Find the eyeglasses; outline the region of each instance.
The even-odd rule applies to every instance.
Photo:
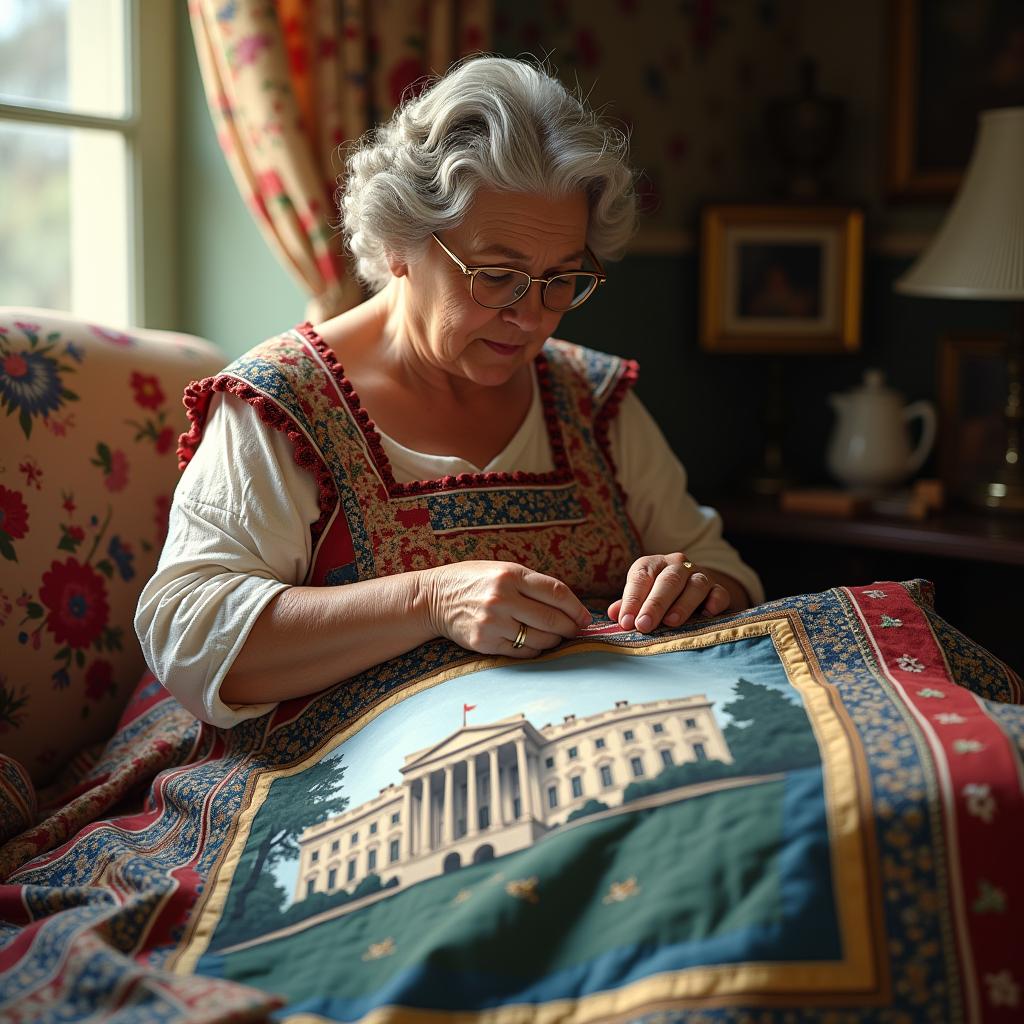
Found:
[[[587,247],[584,252],[597,269],[593,271],[575,271],[562,273],[545,278],[533,277],[523,271],[505,267],[486,266],[470,267],[463,263],[433,232],[430,236],[458,266],[464,275],[470,278],[470,296],[483,307],[495,309],[511,306],[524,297],[534,282],[542,284],[541,298],[545,308],[555,312],[563,312],[580,307],[607,279],[600,263]]]

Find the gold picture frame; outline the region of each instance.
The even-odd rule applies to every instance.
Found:
[[[938,461],[939,475],[948,493],[955,498],[962,498],[976,492],[978,485],[999,475],[1007,440],[1005,410],[1009,372],[1008,365],[1009,336],[997,333],[966,335],[954,335],[942,337],[938,365],[938,394],[939,404]]]
[[[864,211],[852,206],[715,204],[703,208],[701,222],[700,344],[706,350],[725,353],[850,353],[860,348],[864,239]]]
[[[892,0],[890,7],[888,138],[885,173],[887,191],[892,198],[913,200],[953,198],[973,148],[978,114],[985,109],[1024,104],[1024,74],[1015,51],[1024,28],[1024,8],[1018,0],[958,0],[941,3],[926,3],[921,0]]]

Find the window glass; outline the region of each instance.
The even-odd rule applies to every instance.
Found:
[[[390,842],[389,853],[390,862],[394,862],[399,859],[400,851],[399,840],[393,840]]]
[[[573,797],[577,798],[581,796],[583,791],[582,786],[582,780],[580,776],[576,776],[571,779],[571,785]]]
[[[550,786],[548,789],[548,803],[550,808],[554,808],[558,806],[557,791],[557,786]]]
[[[331,868],[328,873],[328,879],[327,884],[328,890],[332,890],[335,888],[337,879],[337,871],[335,868]]]
[[[371,850],[368,854],[368,871],[372,871],[375,869],[377,856],[375,850]]]
[[[41,104],[74,112],[122,117],[129,109],[126,79],[124,3],[120,0],[0,0],[0,99],[5,102]]]
[[[661,751],[661,758],[663,765],[667,767],[674,764],[671,752],[668,748]]]
[[[644,771],[641,758],[637,757],[633,757],[631,760],[631,766],[634,777],[640,777],[644,775]]]

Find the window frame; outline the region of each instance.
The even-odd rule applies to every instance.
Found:
[[[174,89],[177,34],[175,27],[175,6],[171,0],[121,0],[125,31],[124,70],[127,86],[126,111],[122,116],[84,113],[36,100],[10,97],[0,98],[0,123],[4,124],[111,132],[123,137],[126,153],[128,194],[125,198],[127,263],[126,306],[122,316],[105,318],[126,321],[116,326],[175,327],[177,300],[178,239],[177,235],[175,153],[176,102]],[[87,311],[72,310],[88,317]]]

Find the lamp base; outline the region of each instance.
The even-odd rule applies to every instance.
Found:
[[[1011,513],[1024,513],[1024,483],[999,481],[972,486],[964,495],[965,500],[972,506],[988,510]]]

